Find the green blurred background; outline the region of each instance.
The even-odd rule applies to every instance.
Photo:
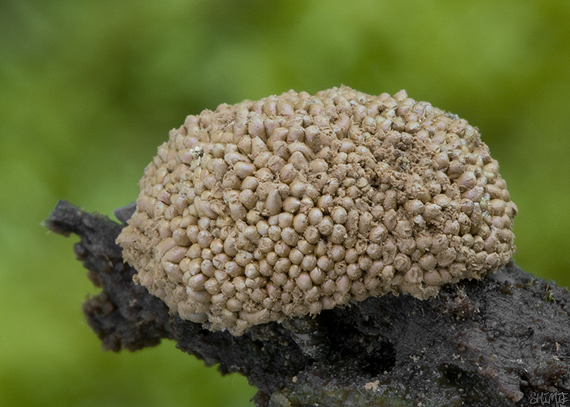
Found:
[[[177,0],[121,1],[3,0],[0,9],[0,406],[248,406],[255,391],[241,375],[221,377],[216,370],[177,350],[171,342],[135,353],[104,353],[81,313],[81,304],[88,293],[96,293],[71,251],[76,238],[68,240],[48,232],[40,226],[60,198],[110,216],[113,209],[133,201],[138,193],[137,181],[171,128],[180,126],[187,114],[197,114],[204,108],[277,94],[292,89],[312,92],[343,84],[371,94],[407,89],[410,96],[460,115],[478,128],[500,166],[520,213],[515,222],[517,252],[514,258],[524,270],[566,286],[570,285],[570,164],[570,24],[570,1],[437,1],[423,0],[401,1],[185,1]]]

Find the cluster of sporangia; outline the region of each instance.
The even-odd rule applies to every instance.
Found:
[[[117,240],[124,249],[124,258],[139,271],[135,278],[183,318],[202,323],[211,330],[226,329],[239,336],[253,325],[308,314],[391,292],[409,294],[421,299],[436,295],[441,285],[465,278],[480,278],[501,268],[514,253],[512,226],[516,208],[498,171],[498,162],[492,159],[477,130],[464,120],[408,97],[404,90],[394,95],[369,96],[344,86],[311,94],[293,91],[259,100],[219,106],[214,112],[206,110],[197,116],[188,116],[183,126],[170,132],[170,140],[158,148],[158,153],[140,181],[141,192],[136,211]]]

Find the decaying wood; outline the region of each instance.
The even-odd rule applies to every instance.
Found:
[[[164,338],[176,341],[178,348],[201,359],[208,365],[218,364],[222,374],[237,372],[246,376],[251,384],[259,389],[254,399],[256,406],[523,406],[538,405],[538,397],[562,397],[570,406],[570,294],[568,290],[523,272],[512,261],[499,272],[482,281],[466,281],[444,288],[438,297],[423,301],[411,297],[387,295],[323,312],[316,317],[255,326],[242,336],[236,337],[226,332],[212,332],[169,313],[166,304],[132,281],[135,270],[122,262],[121,249],[114,243],[123,226],[99,214],[89,214],[62,200],[44,223],[49,229],[63,235],[78,234],[82,240],[75,245],[76,256],[89,271],[88,278],[103,291],[85,302],[83,309],[89,323],[107,350],[135,350],[157,345]]]

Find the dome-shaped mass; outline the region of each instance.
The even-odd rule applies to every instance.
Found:
[[[183,126],[170,132],[170,140],[162,145],[141,179],[136,211],[118,239],[125,259],[139,272],[134,279],[160,298],[181,318],[202,323],[211,330],[226,329],[238,336],[254,325],[308,314],[391,292],[409,294],[421,299],[436,295],[441,285],[467,278],[480,278],[501,268],[514,253],[512,226],[517,210],[500,176],[498,162],[492,159],[476,128],[453,115],[407,97],[405,90],[393,95],[371,96],[343,86],[311,94],[293,91],[255,101],[219,106],[214,112],[207,110],[196,116],[188,116]]]

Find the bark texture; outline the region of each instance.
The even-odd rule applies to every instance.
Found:
[[[301,318],[255,326],[242,336],[236,337],[227,332],[212,332],[169,313],[166,304],[132,281],[135,270],[123,262],[120,247],[114,243],[123,226],[97,213],[90,214],[67,202],[61,200],[45,223],[46,228],[63,235],[76,234],[82,239],[74,247],[77,257],[89,271],[88,276],[94,285],[102,288],[101,293],[85,302],[83,309],[89,323],[102,342],[104,349],[117,352],[123,349],[132,351],[156,345],[164,338],[176,341],[178,348],[203,360],[206,365],[218,364],[222,374],[237,372],[246,376],[251,384],[260,390],[253,399],[257,407],[330,406],[523,406],[539,405],[537,397],[556,395],[570,402],[570,294],[568,290],[523,272],[512,261],[497,273],[481,281],[465,281],[445,287],[437,297],[422,301],[410,296],[394,296],[390,294],[322,312],[315,318]]]

